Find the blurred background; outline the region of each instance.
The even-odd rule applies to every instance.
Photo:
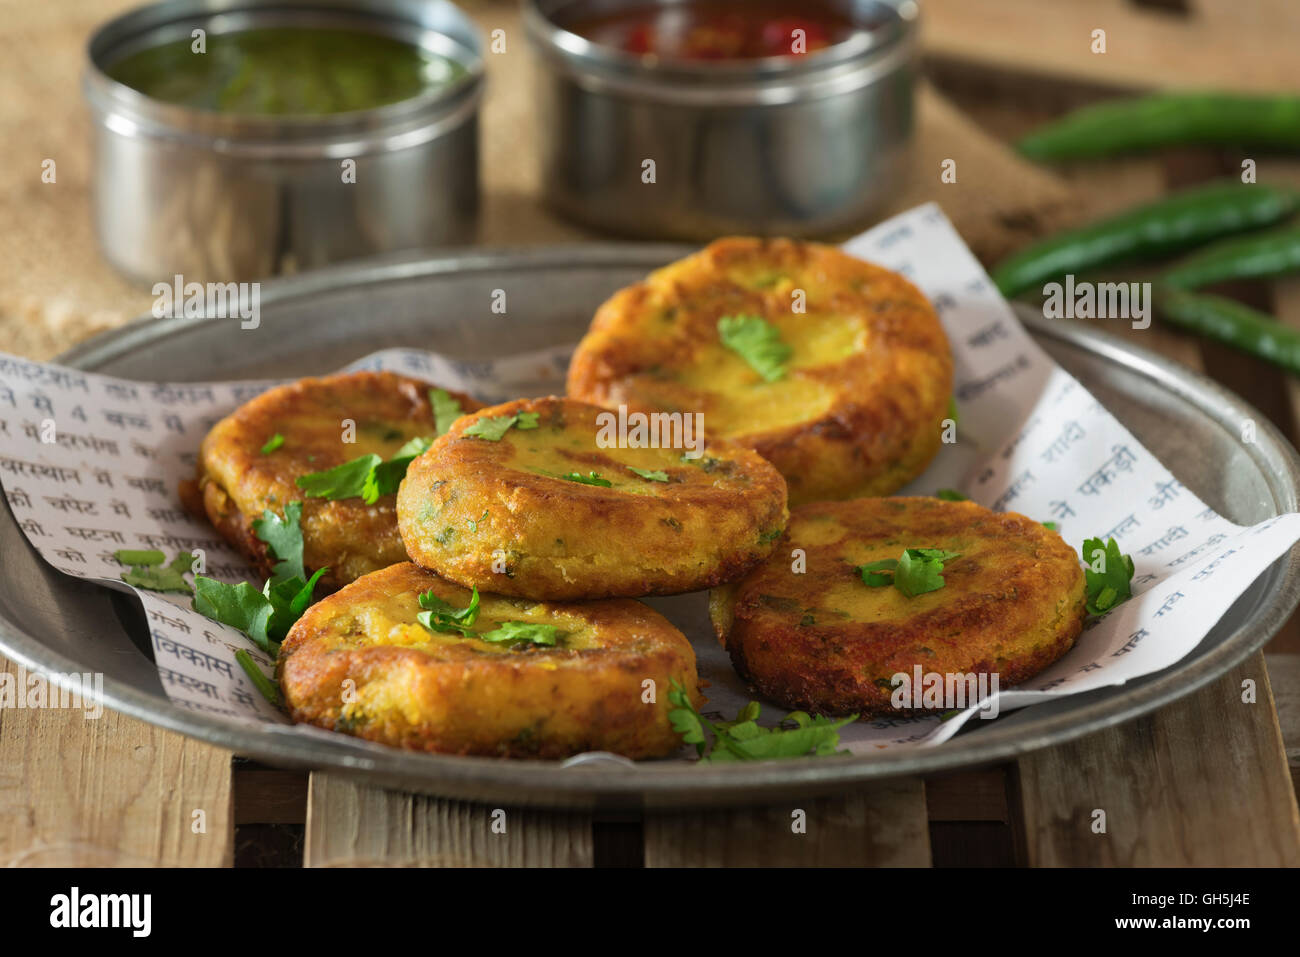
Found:
[[[1300,86],[1293,43],[1300,20],[1300,6],[1283,0],[1055,0],[923,0],[919,58],[925,79],[916,91],[915,141],[904,187],[891,196],[881,215],[936,199],[980,258],[989,265],[1033,238],[1160,194],[1170,187],[1239,167],[1239,157],[1202,149],[1177,150],[1136,158],[1039,167],[1017,155],[1011,144],[1025,132],[1080,105],[1124,94],[1167,88],[1286,91]],[[89,209],[91,122],[80,89],[87,39],[104,21],[136,5],[128,0],[0,1],[0,144],[7,174],[0,186],[0,333],[7,349],[37,358],[51,357],[75,342],[147,311],[152,296],[110,270],[96,246]],[[481,118],[481,206],[476,241],[485,245],[567,242],[605,237],[554,216],[541,202],[531,55],[514,0],[463,0],[458,4],[487,37],[504,30],[505,53],[485,53],[487,88]],[[1259,175],[1300,181],[1300,162],[1270,158]],[[1297,297],[1290,281],[1275,285],[1273,305],[1285,313]],[[941,163],[956,160],[956,182],[940,182]],[[42,161],[57,162],[57,182],[42,182]],[[1092,53],[1094,29],[1106,32],[1106,53]]]

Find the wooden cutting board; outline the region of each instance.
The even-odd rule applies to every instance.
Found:
[[[1025,95],[1036,95],[1032,82],[1048,80],[1096,88],[1128,91],[1167,88],[1283,92],[1300,89],[1300,60],[1294,51],[1300,30],[1300,4],[1285,0],[1061,0],[922,0],[922,33],[926,57],[946,66],[960,65],[1027,80]],[[1105,53],[1093,52],[1093,31],[1105,31]]]

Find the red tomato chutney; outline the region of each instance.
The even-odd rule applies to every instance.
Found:
[[[740,60],[808,55],[844,41],[857,30],[869,29],[877,24],[864,23],[849,12],[846,6],[827,0],[692,0],[662,4],[628,3],[623,9],[566,17],[565,28],[593,42],[632,54],[687,61]]]

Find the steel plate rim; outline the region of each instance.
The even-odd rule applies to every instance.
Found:
[[[1258,610],[1219,644],[1185,667],[1177,665],[1135,687],[1118,686],[1098,700],[1041,720],[1031,729],[996,726],[934,748],[901,749],[863,757],[709,766],[680,762],[648,762],[632,768],[561,768],[557,763],[408,753],[345,754],[328,742],[285,733],[291,726],[234,725],[195,714],[106,676],[101,701],[112,710],[235,752],[282,766],[328,770],[451,797],[490,791],[512,794],[527,805],[561,807],[680,807],[769,802],[788,790],[828,793],[895,777],[937,774],[996,763],[1132,720],[1197,691],[1261,648],[1300,601],[1300,548],[1293,548],[1262,573],[1271,586]],[[607,243],[482,249],[460,252],[387,255],[271,282],[262,287],[262,305],[353,287],[472,270],[620,266],[655,268],[691,249],[677,244]],[[1247,402],[1197,372],[1098,329],[1068,320],[1047,320],[1020,307],[1018,317],[1038,337],[1058,340],[1101,355],[1151,378],[1222,427],[1235,431],[1243,417],[1257,422],[1257,442],[1247,449],[1266,478],[1276,511],[1296,510],[1300,502],[1300,457],[1281,433]],[[53,360],[90,371],[123,353],[219,319],[156,319],[146,316],[81,343]],[[80,670],[76,663],[0,620],[0,650],[19,665],[54,673]]]

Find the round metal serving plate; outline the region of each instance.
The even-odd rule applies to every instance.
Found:
[[[368,745],[340,734],[300,735],[285,727],[236,725],[172,706],[162,691],[136,599],[59,574],[38,558],[6,512],[0,512],[0,650],[19,663],[53,672],[104,672],[103,702],[118,711],[273,764],[340,771],[376,784],[470,800],[569,807],[675,807],[767,802],[852,789],[874,780],[987,764],[1115,725],[1159,708],[1215,679],[1264,644],[1300,600],[1300,558],[1295,550],[1272,564],[1190,655],[1164,672],[1128,683],[1011,713],[933,748],[896,750],[874,756],[700,766],[683,761],[579,764],[425,755]],[[388,258],[341,266],[263,286],[260,328],[242,331],[234,319],[143,320],[79,346],[60,360],[83,369],[146,380],[195,380],[325,373],[378,348],[404,344],[471,359],[577,340],[602,298],[683,253],[682,247],[602,244],[523,251],[481,251],[425,258]],[[1291,446],[1248,404],[1199,375],[1089,327],[1028,316],[1022,318],[1039,343],[1080,380],[1200,497],[1227,517],[1244,524],[1300,508],[1300,462]],[[508,315],[494,315],[490,307],[496,289],[507,291]],[[1241,443],[1241,423],[1255,422],[1256,442]]]

